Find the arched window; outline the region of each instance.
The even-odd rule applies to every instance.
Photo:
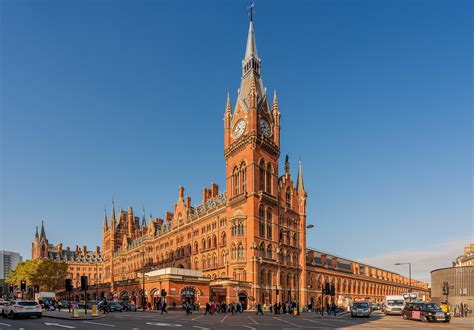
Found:
[[[267,165],[266,176],[266,191],[271,194],[271,189],[272,169],[270,164]]]
[[[268,271],[267,280],[267,285],[270,286],[271,286],[273,281],[272,278],[272,271]]]
[[[227,261],[226,252],[224,251],[222,251],[221,257],[222,265],[225,265]]]
[[[259,235],[262,237],[264,237],[265,233],[265,216],[264,207],[261,205],[260,204],[259,211]]]
[[[259,164],[259,190],[263,191],[265,187],[265,164],[263,159],[262,159]]]
[[[204,238],[203,237],[201,244],[202,243],[201,245],[202,247],[203,252],[206,248],[206,242]]]
[[[272,237],[272,210],[269,208],[268,208],[266,213],[267,229],[267,238],[271,239]]]
[[[209,268],[213,267],[214,265],[213,266],[211,256],[209,253],[207,256],[207,263]]]
[[[217,255],[215,252],[213,255],[213,265],[215,268],[218,264]]]
[[[244,194],[247,190],[247,181],[246,168],[246,164],[243,162],[242,162],[240,170],[241,172],[241,182],[242,188],[241,190]]]
[[[262,270],[260,276],[260,280],[262,285],[265,285],[266,279],[266,275],[265,270]]]
[[[287,252],[285,256],[285,265],[290,265],[290,256],[288,252]]]
[[[272,259],[273,255],[272,257],[272,247],[270,243],[267,247],[267,258]]]
[[[207,248],[210,249],[211,249],[212,245],[211,244],[211,239],[209,236],[207,239]]]
[[[287,208],[291,208],[291,192],[289,187],[287,187],[286,192],[286,197],[285,195],[286,201],[286,206]]]
[[[199,263],[198,258],[195,258],[194,263],[195,269],[198,269],[199,265]]]
[[[202,258],[202,268],[205,269],[206,269],[206,258],[204,255]]]
[[[213,248],[216,248],[217,246],[217,239],[216,235],[213,235],[213,241],[212,239],[213,244]]]
[[[226,244],[226,233],[224,232],[222,232],[221,237],[221,246],[225,246]]]
[[[236,257],[236,248],[234,244],[232,242],[231,251],[231,259],[235,259]]]
[[[263,242],[260,244],[260,250],[259,248],[260,254],[261,257],[265,257],[265,246]]]
[[[240,244],[239,242],[237,249],[237,258],[239,259],[243,259],[244,257],[244,249],[241,242]]]

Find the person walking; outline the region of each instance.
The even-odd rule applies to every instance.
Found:
[[[167,315],[168,314],[167,307],[167,306],[166,302],[163,302],[161,310],[161,313],[159,314],[163,314],[164,311]]]
[[[185,306],[186,314],[188,315],[192,314],[191,308],[191,304],[187,302],[186,301]]]
[[[211,304],[210,306],[209,302],[206,302],[205,310],[205,314],[203,315],[207,315],[208,313],[212,315],[211,312]]]
[[[103,303],[103,314],[107,314],[108,312],[108,304],[106,299],[104,296]]]
[[[263,317],[263,312],[261,303],[258,303],[257,306],[257,311],[256,315],[258,315],[260,313]]]
[[[270,314],[273,314],[273,304],[270,303],[269,306],[269,310]]]

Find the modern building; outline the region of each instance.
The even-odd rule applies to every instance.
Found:
[[[68,261],[70,276],[76,284],[82,274],[97,274],[100,284],[94,294],[134,300],[139,305],[144,297],[151,304],[161,298],[162,289],[166,290],[169,301],[180,303],[184,300],[204,302],[209,300],[230,302],[239,300],[246,306],[259,302],[267,304],[279,301],[296,300],[304,303],[321,301],[321,286],[327,281],[336,285],[337,299],[341,296],[381,301],[385,294],[406,292],[410,287],[408,278],[398,274],[306,248],[307,221],[306,217],[307,197],[303,177],[302,162],[298,163],[296,176],[292,175],[288,155],[285,159],[283,171],[279,170],[281,114],[276,91],[268,96],[261,77],[262,63],[257,50],[252,19],[250,23],[237,98],[233,103],[228,94],[224,114],[225,192],[213,183],[202,191],[202,200],[194,205],[183,187],[179,187],[176,201],[171,212],[167,212],[163,218],[137,216],[132,207],[116,212],[113,200],[110,216],[104,214],[102,228],[102,251],[90,252],[85,249],[63,250],[61,244],[55,247],[47,242],[42,225],[41,235],[36,234],[32,249],[33,258],[49,258]],[[428,295],[427,283],[413,281],[411,287]]]
[[[452,267],[441,268],[431,271],[431,288],[432,300],[438,304],[447,301],[453,306],[454,306],[466,303],[472,308],[474,301],[474,244],[471,244],[464,248],[464,254],[454,260]],[[449,294],[445,295],[447,289],[443,289],[446,282],[449,289]]]
[[[19,253],[15,252],[0,250],[0,280],[5,279],[11,271],[15,269],[16,265],[20,262],[22,262],[23,258]]]

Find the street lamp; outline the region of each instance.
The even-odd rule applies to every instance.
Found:
[[[411,275],[411,262],[407,262],[409,263],[395,263],[395,265],[408,265],[409,267],[409,284],[410,288],[409,288],[408,292],[411,292],[412,291],[411,286],[412,286]]]

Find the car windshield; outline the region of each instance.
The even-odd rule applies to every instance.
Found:
[[[117,302],[113,301],[114,302],[110,302],[110,305],[119,305]]]
[[[23,301],[16,303],[21,306],[36,306],[37,304],[37,302],[35,301]]]
[[[399,300],[387,300],[387,305],[390,306],[403,306],[404,302],[405,301]]]
[[[354,303],[354,308],[368,308],[368,303]]]
[[[441,309],[437,304],[433,303],[428,303],[426,304],[420,304],[420,305],[422,309],[437,310],[441,310]]]

